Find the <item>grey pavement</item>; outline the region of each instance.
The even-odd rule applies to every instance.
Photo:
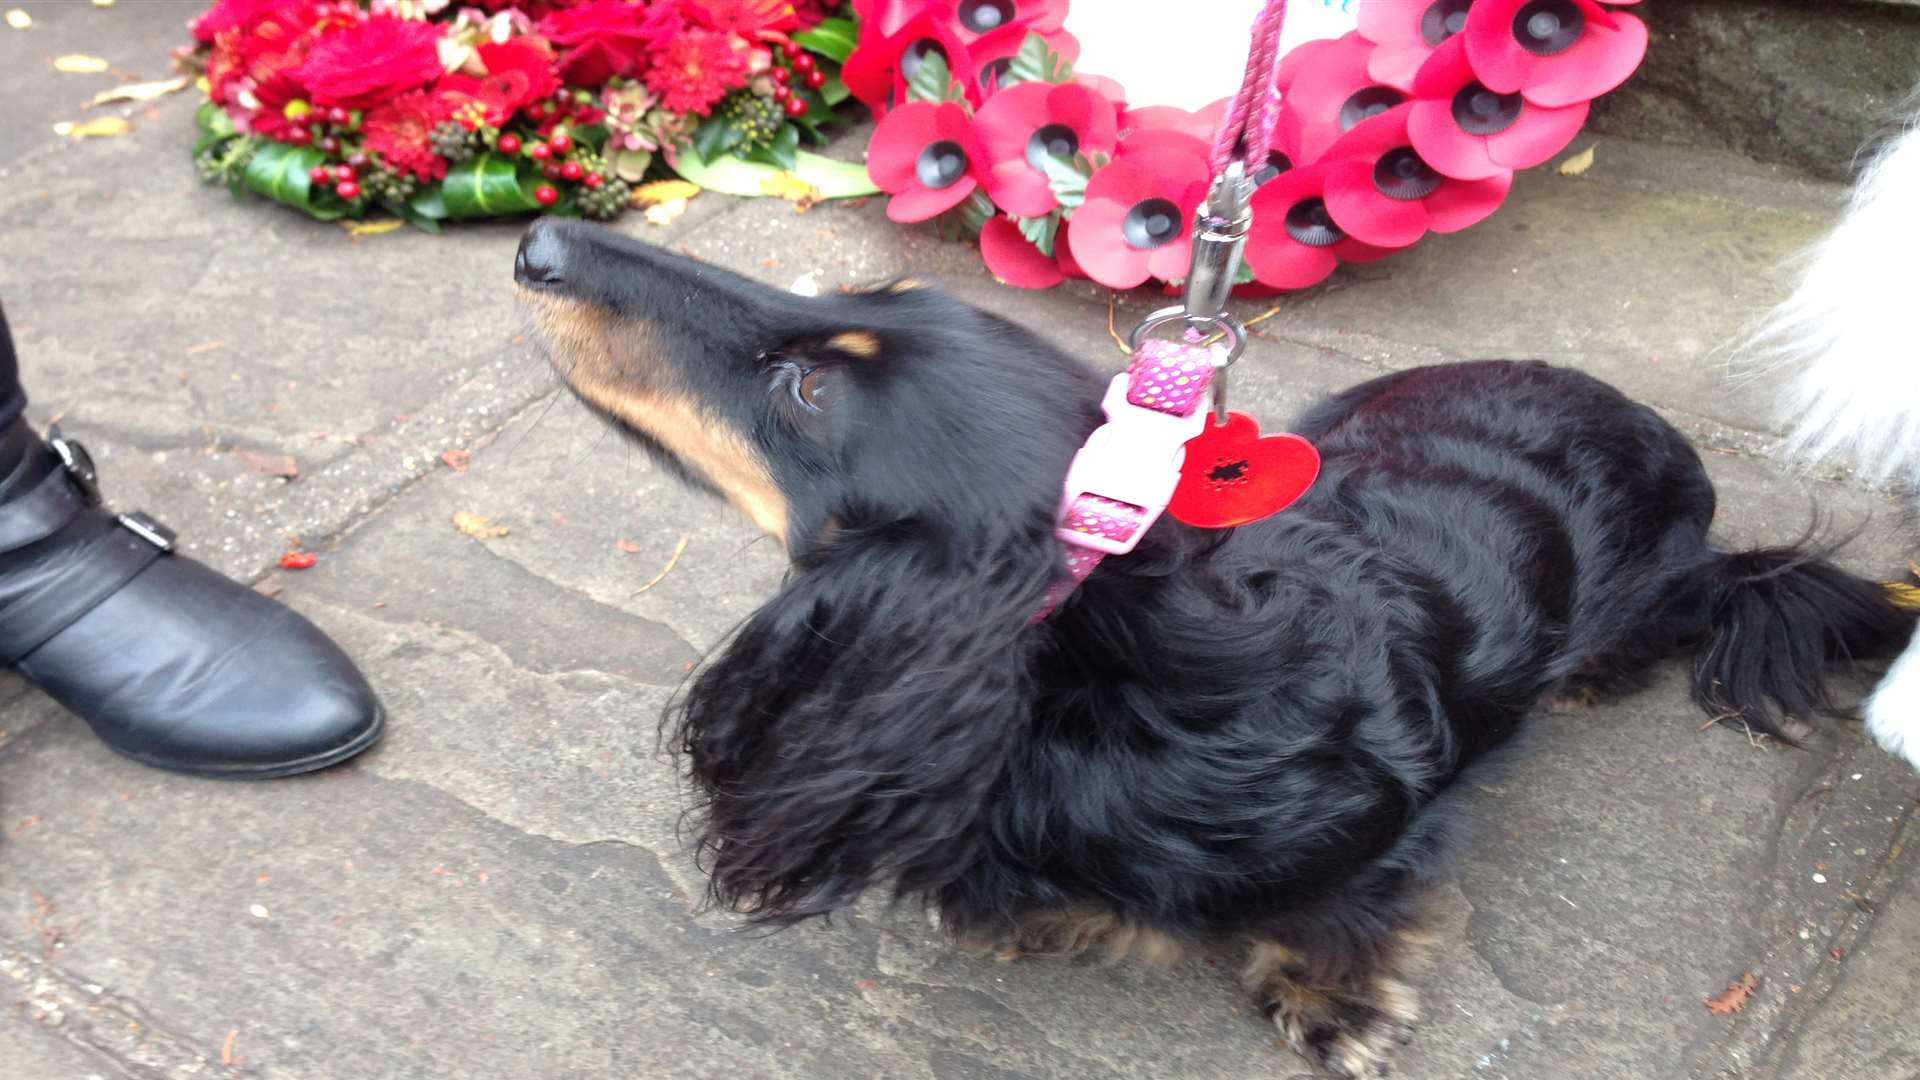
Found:
[[[189,164],[191,95],[127,109],[129,136],[70,144],[50,129],[111,78],[54,75],[47,60],[70,50],[105,55],[125,73],[158,78],[192,4],[128,0],[104,10],[67,1],[26,5],[37,27],[0,36],[0,292],[16,327],[36,422],[55,416],[93,447],[113,498],[175,524],[194,555],[279,593],[360,657],[393,714],[388,739],[355,763],[312,777],[249,786],[178,778],[117,759],[74,718],[9,674],[0,681],[0,1077],[547,1078],[1244,1078],[1305,1072],[1236,992],[1232,957],[1199,957],[1171,967],[975,960],[945,948],[916,913],[873,904],[835,922],[762,936],[698,905],[702,883],[675,833],[684,798],[653,737],[662,706],[699,658],[778,584],[780,553],[714,502],[686,491],[560,393],[514,308],[509,271],[517,224],[361,237],[199,185]],[[1919,1076],[1920,892],[1907,832],[1920,782],[1840,722],[1809,751],[1778,750],[1701,723],[1675,664],[1646,692],[1584,710],[1545,712],[1509,760],[1475,777],[1470,832],[1438,893],[1443,940],[1422,985],[1430,1016],[1398,1070],[1410,1078],[1888,1080]],[[1728,383],[1723,348],[1745,320],[1784,292],[1778,263],[1832,221],[1842,190],[1748,160],[1606,136],[1585,176],[1528,173],[1497,218],[1284,301],[1235,373],[1241,403],[1277,421],[1325,390],[1410,364],[1492,355],[1543,357],[1598,373],[1662,409],[1706,449],[1730,543],[1791,540],[1818,509],[1861,534],[1844,559],[1860,572],[1896,576],[1917,547],[1895,499],[1839,476],[1797,475],[1775,457],[1766,382]],[[812,209],[702,195],[675,225],[618,227],[783,286],[809,274],[825,289],[909,270],[1048,332],[1095,364],[1117,367],[1104,292],[1083,284],[1037,295],[995,285],[970,250],[886,223],[878,203]],[[1717,1018],[1702,1001],[1749,970],[1763,981],[1744,1013]],[[485,514],[511,531],[484,543],[454,531],[456,511]],[[312,571],[274,569],[293,536],[320,554]],[[292,483],[251,469],[248,454],[296,457]],[[1121,327],[1159,298],[1120,297]],[[472,452],[465,473],[440,462],[452,447]]]

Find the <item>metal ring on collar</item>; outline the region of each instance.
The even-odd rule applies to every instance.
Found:
[[[1129,346],[1136,350],[1149,333],[1169,324],[1177,322],[1217,333],[1226,338],[1229,344],[1224,358],[1215,360],[1215,368],[1225,368],[1239,359],[1246,345],[1247,335],[1245,328],[1236,318],[1224,312],[1210,316],[1194,316],[1180,304],[1156,310],[1146,316],[1130,335]]]

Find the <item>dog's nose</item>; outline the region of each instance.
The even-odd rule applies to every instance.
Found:
[[[520,284],[533,287],[548,286],[561,282],[564,278],[566,245],[557,228],[547,219],[540,219],[530,226],[519,245],[514,264],[515,278]]]

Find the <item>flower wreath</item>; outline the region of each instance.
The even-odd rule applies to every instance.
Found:
[[[279,201],[320,219],[359,218],[380,209],[434,232],[442,221],[539,211],[606,219],[624,209],[642,179],[678,172],[703,185],[757,194],[773,188],[792,197],[832,197],[873,192],[863,170],[804,152],[801,142],[821,143],[848,93],[838,69],[856,41],[854,24],[833,16],[838,0],[366,0],[218,0],[194,22],[188,60],[202,68],[205,93],[193,157],[206,179]]]
[[[937,221],[943,232],[977,235],[983,259],[997,279],[1040,289],[1077,276],[1123,290],[1157,279],[1172,286],[1188,273],[1193,212],[1209,190],[1212,135],[1226,101],[1196,111],[1128,102],[1118,82],[1072,70],[1080,45],[1066,29],[1068,0],[853,0],[860,36],[842,71],[846,87],[881,118],[868,151],[872,180],[891,195],[887,214],[900,222]],[[1639,65],[1649,41],[1644,22],[1617,9],[1636,0],[1360,0],[1342,0],[1354,30],[1297,46],[1282,57],[1275,91],[1281,98],[1269,161],[1259,170],[1240,293],[1306,288],[1328,277],[1339,262],[1376,260],[1433,233],[1454,233],[1484,219],[1504,201],[1516,170],[1538,166],[1565,149],[1586,121],[1591,99],[1620,85]]]

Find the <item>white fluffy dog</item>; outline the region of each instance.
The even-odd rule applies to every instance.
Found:
[[[1849,459],[1863,478],[1920,488],[1920,277],[1915,270],[1915,253],[1920,251],[1920,115],[1915,116],[1904,134],[1887,146],[1865,170],[1841,224],[1810,253],[1795,293],[1764,320],[1749,349],[1750,361],[1769,368],[1785,365],[1795,371],[1781,401],[1792,428],[1788,447],[1803,460]],[[1920,768],[1920,635],[1916,637],[1865,705],[1868,730],[1883,747]]]

